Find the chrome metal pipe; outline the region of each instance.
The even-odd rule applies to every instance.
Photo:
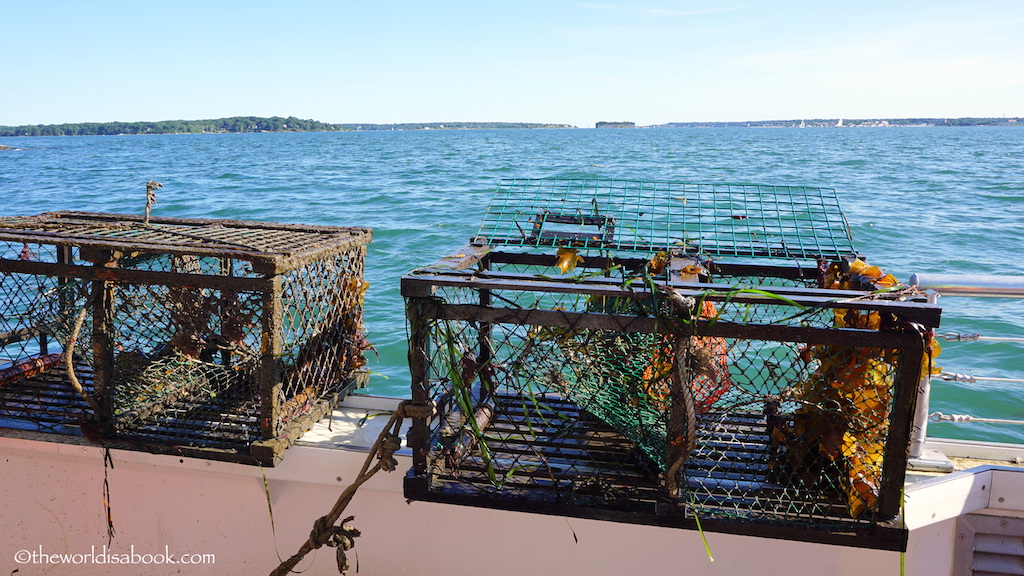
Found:
[[[923,290],[933,290],[944,296],[967,296],[1024,298],[1024,276],[969,275],[957,274],[937,274],[925,273],[923,274],[913,274],[910,278],[909,284]]]
[[[961,274],[936,274],[927,273],[911,275],[909,282],[910,286],[926,291],[929,303],[933,304],[937,303],[938,296],[960,296],[1024,298],[1024,276],[967,275]],[[919,458],[923,455],[928,423],[931,383],[931,375],[925,374],[920,382],[911,441],[910,458]]]

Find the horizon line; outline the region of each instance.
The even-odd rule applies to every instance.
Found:
[[[465,120],[368,122],[356,121],[332,122],[307,118],[300,118],[293,115],[281,116],[234,115],[213,118],[142,120],[75,121],[43,123],[9,124],[0,124],[4,128],[51,126],[57,126],[71,124],[138,124],[168,122],[195,122],[214,121],[241,118],[266,119],[282,119],[295,118],[302,121],[341,126],[364,125],[383,125],[388,126],[413,124],[418,125],[471,124],[524,124],[578,126],[569,122],[506,121],[496,120],[472,121]],[[658,126],[670,124],[700,124],[707,123],[730,124],[810,121],[815,122],[834,121],[933,120],[1024,120],[1024,115],[1018,116],[999,115],[1001,116],[894,116],[862,117],[811,117],[746,120],[678,120],[659,122],[648,124],[638,124],[632,121],[613,121],[599,120],[594,123],[620,124],[632,123],[638,126]]]

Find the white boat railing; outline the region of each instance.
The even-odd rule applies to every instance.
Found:
[[[964,342],[985,341],[1012,342],[1024,342],[1024,338],[1006,337],[983,336],[976,333],[961,333],[947,332],[949,333],[936,334],[936,337],[944,339],[948,341],[959,341]]]
[[[947,415],[940,412],[934,412],[929,417],[930,421],[937,423],[945,421],[950,422],[980,422],[989,423],[1012,424],[1024,424],[1024,421],[1020,420],[992,418],[981,418],[968,415],[951,414]]]
[[[964,383],[976,383],[980,381],[985,381],[1011,383],[1024,383],[1024,379],[1018,378],[1011,378],[987,376],[977,376],[975,375],[944,371],[936,376],[945,381],[959,382]]]
[[[936,304],[940,295],[945,296],[1024,298],[1024,276],[965,275],[947,274],[913,274],[910,279],[910,285],[926,294],[929,303]],[[937,412],[929,414],[929,404],[932,375],[924,375],[920,387],[915,416],[915,427],[910,449],[911,467],[916,463],[923,468],[935,463],[923,453],[928,421],[977,422],[1024,424],[1024,421],[1012,421],[1000,419],[979,418],[968,415],[945,415]],[[972,383],[980,380],[999,382],[1024,382],[1024,379],[975,376],[950,372],[944,372],[934,377],[949,381]],[[1024,338],[1015,338],[969,334],[946,333],[936,336],[949,340],[973,342],[981,341],[1024,342]]]
[[[924,291],[933,291],[937,294],[948,296],[1009,297],[1024,298],[1024,276],[969,275],[949,274],[929,274],[915,274],[910,277],[910,285]]]

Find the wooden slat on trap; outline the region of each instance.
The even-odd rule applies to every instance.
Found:
[[[82,415],[88,411],[88,405],[72,388],[62,363],[61,366],[19,381],[0,386],[0,426],[66,433],[76,433],[79,429]],[[86,393],[92,393],[93,387],[92,368],[85,364],[78,364],[75,368],[77,377]]]
[[[202,401],[186,396],[171,400],[160,410],[115,432],[90,429],[91,440],[99,444],[117,448],[140,449],[152,452],[202,456],[214,459],[238,460],[246,457],[250,443],[260,440],[255,423],[259,416],[254,394],[226,389],[216,396]],[[11,428],[80,436],[90,407],[73,389],[62,363],[61,367],[0,387],[0,426]],[[94,384],[92,368],[87,364],[78,363],[75,368],[76,376],[86,393],[92,393]]]
[[[694,529],[697,515],[704,530],[884,549],[900,549],[906,545],[906,530],[877,523],[869,519],[850,519],[844,495],[811,487],[797,488],[780,483],[773,474],[771,442],[764,416],[756,414],[707,413],[698,419],[698,448],[692,452],[684,470],[689,501],[673,503],[665,500],[659,469],[645,458],[637,445],[613,428],[565,398],[549,394],[528,399],[509,393],[496,394],[495,415],[482,433],[488,442],[494,478],[478,448],[454,467],[446,467],[439,438],[435,437],[427,460],[433,462],[426,482],[410,475],[406,479],[406,496],[422,500],[481,507]],[[822,523],[833,526],[831,531],[819,530]],[[567,425],[556,426],[560,414]],[[523,403],[530,407],[524,415]]]
[[[625,510],[652,511],[657,490],[657,478],[645,470],[635,444],[607,425],[566,399],[551,394],[524,401],[535,402],[524,415],[523,399],[516,395],[500,394],[496,396],[495,413],[484,432],[485,437],[493,439],[490,459],[501,478],[501,491],[495,490],[485,463],[477,449],[454,468],[444,467],[444,458],[436,450],[431,485],[425,499],[461,498],[464,504],[516,509],[562,504],[573,506],[597,504]]]

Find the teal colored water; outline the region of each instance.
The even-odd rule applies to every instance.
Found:
[[[1024,128],[897,128],[888,129],[738,129],[533,130],[299,133],[0,139],[13,150],[0,151],[0,199],[4,215],[25,215],[54,210],[143,213],[146,180],[163,182],[153,214],[373,227],[366,272],[369,282],[366,323],[380,356],[371,359],[371,392],[404,396],[408,393],[404,313],[398,285],[401,274],[460,248],[476,231],[491,193],[501,177],[590,177],[673,181],[817,186],[837,189],[860,253],[904,282],[915,272],[1022,274],[1018,259],[1024,255]],[[935,382],[932,410],[991,418],[1024,420],[1024,385]],[[1024,338],[1024,301],[999,299],[946,299],[942,330]],[[939,362],[946,370],[986,376],[1024,378],[1024,347],[1006,343],[947,343]],[[929,432],[938,436],[1024,442],[1024,426],[977,424],[932,424]]]

